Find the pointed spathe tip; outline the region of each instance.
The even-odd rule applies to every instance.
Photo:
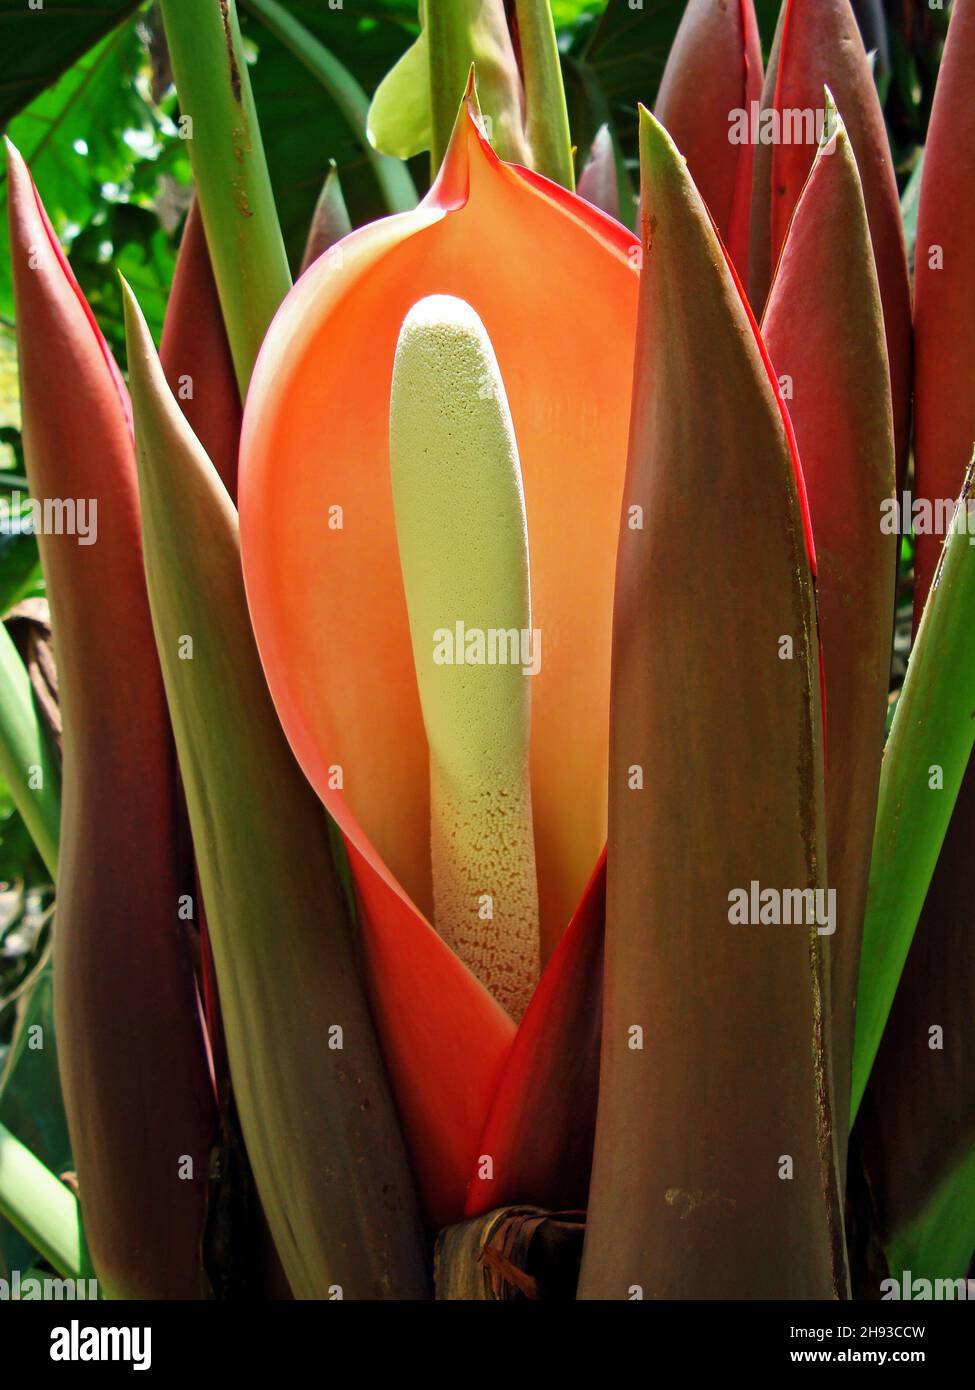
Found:
[[[18,195],[22,196],[29,188],[33,200],[34,187],[32,177],[24,157],[5,133],[3,137],[5,148],[8,178],[11,190],[11,201],[15,200]]]
[[[848,138],[845,123],[840,113],[829,85],[824,85],[824,122],[820,145],[820,152],[824,152],[834,140],[838,143]]]
[[[658,175],[668,170],[683,176],[686,166],[686,160],[680,152],[666,128],[653,114],[650,110],[641,104],[639,108],[639,133],[641,169],[652,170]]]
[[[428,198],[435,202],[456,204],[466,199],[468,183],[469,153],[472,141],[492,159],[497,160],[485,130],[483,117],[476,91],[474,64],[471,64],[468,80],[444,157]]]
[[[144,349],[144,338],[148,330],[140,307],[132,289],[122,272],[117,272],[122,294],[124,326],[127,353],[130,366],[130,375],[133,360],[139,350]]]

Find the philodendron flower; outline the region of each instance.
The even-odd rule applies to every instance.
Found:
[[[572,1146],[587,1167],[595,1086],[602,878],[597,871],[605,842],[609,675],[613,586],[629,418],[640,242],[583,200],[492,153],[469,92],[438,180],[419,207],[349,235],[302,276],[275,319],[255,370],[245,413],[240,483],[242,545],[249,604],[270,689],[296,756],[344,835],[355,885],[373,1008],[428,1211],[441,1224],[511,1197],[556,1201],[574,1196]],[[515,670],[492,665],[489,644],[514,631],[521,639]],[[461,669],[456,642],[478,662]]]

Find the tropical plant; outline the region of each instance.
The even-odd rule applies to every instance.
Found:
[[[22,1001],[0,1085],[0,1212],[34,1250],[35,1268],[94,1277],[106,1297],[156,1298],[842,1298],[876,1296],[883,1279],[958,1280],[975,1252],[975,1094],[969,1062],[975,955],[966,916],[975,669],[975,0],[954,0],[922,158],[924,83],[904,83],[914,49],[902,26],[848,0],[690,0],[642,7],[539,0],[383,0],[364,87],[333,42],[353,20],[293,0],[160,0],[154,51],[175,95],[137,91],[139,116],[165,175],[195,185],[166,296],[121,278],[91,305],[44,207],[43,149],[8,149],[9,263],[18,342],[24,495],[5,505],[5,608],[30,612],[32,640],[0,630],[0,772],[34,848],[11,910],[36,924],[12,988]],[[261,99],[262,73],[288,61],[329,101],[318,202],[283,175],[282,112]],[[72,90],[138,40],[119,3],[57,59]],[[170,279],[169,241],[142,226],[146,263]],[[925,28],[916,68],[929,72],[939,30]]]

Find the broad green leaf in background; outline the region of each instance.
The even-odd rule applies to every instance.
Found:
[[[26,0],[0,0],[0,49],[4,54],[3,81],[0,85],[0,127],[21,110],[88,51],[109,31],[139,7],[143,0],[101,0],[73,5],[49,4],[41,8],[30,8]]]
[[[369,97],[351,73],[279,0],[245,0],[248,7],[262,23],[315,78],[334,102],[365,153],[389,212],[405,211],[416,205],[416,194],[409,173],[398,159],[392,159],[372,147],[367,135]]]
[[[389,210],[359,132],[353,129],[335,97],[296,55],[252,12],[246,0],[239,7],[242,34],[257,54],[251,77],[279,217],[291,266],[299,266],[313,210],[332,159],[335,163],[354,226],[386,214]],[[372,93],[418,33],[416,0],[372,0],[368,15],[359,14],[351,7],[336,11],[316,0],[288,0],[284,8],[349,72],[365,93]],[[417,173],[424,178],[425,160],[419,160]]]
[[[189,182],[189,166],[185,142],[181,141],[171,120],[152,102],[147,57],[135,20],[109,34],[7,125],[6,131],[28,163],[57,232],[71,252],[73,268],[105,334],[116,349],[124,342],[116,270],[122,270],[138,290],[154,328],[158,332],[175,258],[170,232],[180,213],[178,198],[171,209],[157,207],[161,174],[168,173],[177,185]],[[6,218],[6,169],[0,169],[0,317],[12,319],[13,309]],[[1,93],[9,70],[6,58],[2,65]]]
[[[0,506],[10,506],[9,524],[0,529],[0,619],[21,599],[43,592],[43,585],[36,539],[31,530],[19,530],[19,522],[25,521],[31,511],[26,480],[22,475],[6,475],[0,471]],[[20,501],[16,504],[16,494],[20,495]]]

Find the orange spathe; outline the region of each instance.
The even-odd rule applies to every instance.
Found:
[[[263,664],[279,715],[300,763],[346,838],[361,909],[366,962],[388,1065],[429,1208],[438,1219],[457,1219],[477,1155],[478,1140],[515,1032],[513,1023],[429,926],[431,909],[428,751],[419,702],[394,524],[388,453],[389,390],[397,334],[408,309],[427,294],[453,294],[473,305],[491,337],[509,397],[524,475],[535,627],[541,630],[541,670],[534,679],[531,765],[543,956],[550,955],[576,908],[605,842],[609,664],[615,556],[626,454],[640,245],[625,229],[564,189],[494,156],[470,100],[463,107],[439,179],[418,208],[353,232],[309,269],[283,303],[260,354],[247,400],[240,463],[241,537],[248,598]]]

